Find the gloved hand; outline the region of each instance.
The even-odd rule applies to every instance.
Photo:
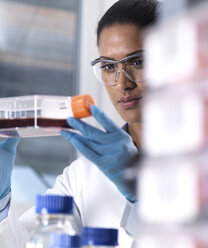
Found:
[[[96,106],[91,106],[91,113],[94,117],[103,127],[106,131],[102,131],[82,121],[72,117],[68,117],[67,123],[75,129],[80,131],[82,135],[69,131],[62,131],[61,134],[65,139],[71,142],[74,147],[78,150],[87,158],[97,165],[100,170],[114,183],[122,194],[129,200],[133,202],[137,199],[134,194],[125,183],[124,177],[124,171],[128,164],[138,151],[132,140],[131,136],[126,133],[125,131],[120,128],[110,119]]]
[[[12,171],[14,164],[16,152],[16,148],[18,143],[19,143],[20,138],[8,138],[1,142],[0,143],[0,199],[1,199],[8,194],[11,188],[11,177]]]

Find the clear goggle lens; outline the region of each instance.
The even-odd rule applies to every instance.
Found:
[[[116,85],[118,81],[120,73],[123,73],[130,81],[135,82],[143,82],[144,80],[144,74],[143,70],[144,66],[144,61],[143,56],[139,55],[132,55],[122,59],[122,60],[118,61],[108,60],[96,60],[92,62],[93,69],[98,80],[103,83],[107,85]],[[120,63],[122,66],[119,67]]]

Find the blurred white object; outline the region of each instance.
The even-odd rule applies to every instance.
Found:
[[[144,161],[144,163],[140,171],[138,179],[139,184],[138,189],[138,197],[140,200],[139,211],[141,220],[147,223],[154,224],[179,224],[190,223],[194,221],[203,221],[207,219],[206,213],[208,205],[208,196],[207,192],[208,188],[208,171],[207,162],[208,158],[207,156],[201,157],[190,157],[177,159],[177,158],[158,159]]]
[[[171,18],[177,17],[176,18],[181,14],[185,14],[183,13],[190,9],[194,6],[206,0],[174,0],[176,1],[169,0],[165,0],[163,6],[162,11],[161,9],[160,20],[164,22]]]
[[[208,23],[207,10],[208,4],[206,3],[192,13],[180,17],[176,20],[167,22],[163,25],[158,26],[152,30],[150,30],[146,37],[145,43],[146,59],[146,73],[145,77],[150,88],[156,88],[176,84],[188,84],[199,79],[207,77],[208,73],[208,52],[207,48],[208,40],[208,28],[207,30]]]
[[[208,239],[204,237],[193,235],[186,233],[174,233],[168,232],[170,233],[165,233],[162,235],[150,235],[142,236],[139,242],[139,246],[132,248],[168,248],[207,248],[208,246]]]
[[[180,248],[198,248],[198,246],[197,241],[190,237],[183,237],[185,236],[179,237],[181,236],[175,237],[168,237],[164,235],[163,237],[157,237],[147,236],[142,238],[140,242],[140,248]]]
[[[143,147],[146,154],[153,157],[158,156],[174,155],[199,152],[207,147],[208,139],[208,132],[207,128],[208,122],[208,114],[207,110],[208,98],[208,83],[203,83],[204,87],[200,88],[194,87],[186,89],[181,87],[179,91],[168,90],[151,94],[147,96],[144,104],[143,113],[144,126],[143,129]]]

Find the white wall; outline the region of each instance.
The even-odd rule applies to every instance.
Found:
[[[81,40],[80,63],[80,94],[91,94],[95,99],[98,106],[108,114],[118,125],[122,125],[123,122],[111,103],[111,102],[106,92],[105,88],[102,84],[98,82],[94,75],[93,71],[90,65],[90,61],[94,60],[95,58],[99,57],[96,42],[96,31],[97,25],[99,20],[105,12],[112,4],[116,2],[116,0],[82,0],[82,8],[81,13],[82,17],[81,28]]]

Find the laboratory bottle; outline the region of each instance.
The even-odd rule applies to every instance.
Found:
[[[36,214],[37,224],[36,228],[32,231],[29,242],[26,244],[26,248],[49,248],[50,234],[55,232],[64,233],[71,235],[75,235],[76,234],[72,224],[73,214],[73,198],[69,196],[53,195],[37,195],[36,200]]]
[[[73,129],[67,122],[68,117],[75,117],[79,119],[91,116],[90,107],[96,103],[91,95],[78,95],[73,97],[67,96],[36,95],[30,95],[28,96],[22,96],[14,97],[0,98],[0,137],[20,137],[24,138],[28,137],[51,136],[60,135],[60,131],[63,130]]]
[[[80,248],[80,236],[78,235],[73,235],[73,236],[63,233],[51,233],[50,238],[50,248]]]
[[[118,247],[118,230],[113,228],[108,228],[88,227],[83,227],[81,237],[81,247],[84,248],[90,248],[90,247],[94,248],[98,247],[99,248],[104,247],[109,248]]]

